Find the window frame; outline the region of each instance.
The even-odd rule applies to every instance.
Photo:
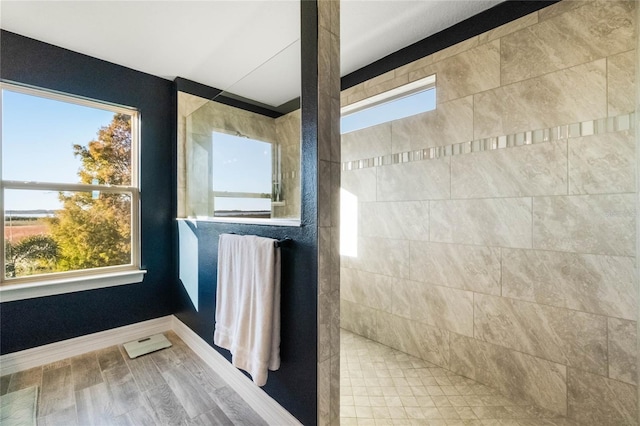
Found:
[[[101,191],[99,192],[126,194],[131,197],[131,260],[129,264],[41,274],[11,278],[6,277],[5,243],[0,244],[0,253],[2,272],[0,276],[0,302],[113,286],[141,282],[146,272],[141,269],[140,196],[139,182],[140,124],[140,113],[136,108],[123,106],[64,93],[4,81],[0,82],[0,96],[5,89],[12,92],[108,111],[115,114],[120,113],[131,116],[131,175],[130,186],[116,185],[6,180],[2,179],[2,156],[3,146],[0,139],[0,209],[3,213],[1,220],[4,242],[5,212],[4,206],[5,190],[36,190],[82,192]]]
[[[341,119],[350,115],[359,113],[368,109],[391,103],[417,94],[436,89],[436,75],[435,73],[428,76],[379,93],[341,107]],[[396,120],[396,118],[377,123],[358,129],[343,133],[341,129],[341,135],[390,122]],[[436,106],[432,109],[421,111],[414,114],[418,114],[434,110],[438,106],[436,101]],[[397,119],[407,118],[405,116]]]

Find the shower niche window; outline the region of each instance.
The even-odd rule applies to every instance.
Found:
[[[271,152],[279,148],[271,143],[253,139],[239,135],[230,135],[219,132],[212,132],[212,172],[213,190],[212,209],[214,217],[228,217],[271,218],[272,199],[278,203],[280,196],[280,190],[279,177],[272,170],[277,170],[278,164],[273,165],[273,159],[278,157]]]
[[[211,100],[178,91],[178,176],[179,217],[230,221],[273,220],[279,219],[300,220],[300,110],[296,109],[288,113],[271,112],[267,115],[226,104],[230,99],[223,95]]]
[[[301,96],[301,64],[300,27],[295,25],[285,30],[278,29],[278,41],[265,46],[262,56],[243,57],[243,72],[222,77],[212,86],[178,77],[175,82],[177,96],[178,196],[178,218],[234,222],[248,222],[295,226],[300,224],[301,208],[300,158],[301,132],[300,100]],[[298,2],[284,2],[281,11],[293,22],[299,22],[300,7]]]

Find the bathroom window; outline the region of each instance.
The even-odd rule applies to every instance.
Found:
[[[407,117],[435,109],[435,75],[430,76],[346,106],[342,108],[341,129],[342,134],[374,126],[383,123]]]
[[[212,139],[212,151],[213,207],[214,217],[271,218],[272,189],[272,144],[239,135],[231,135],[219,132],[213,132]]]
[[[128,271],[138,271],[138,202],[139,198],[137,171],[138,113],[133,109],[17,85],[2,83],[2,179],[1,184],[4,242],[2,249],[3,273],[0,280],[4,287],[24,283],[64,283],[69,280],[95,280],[101,276],[123,276]],[[127,282],[116,282],[102,286],[122,284]]]

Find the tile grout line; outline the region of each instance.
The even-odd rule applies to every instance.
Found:
[[[342,171],[351,171],[374,167],[379,167],[410,162],[439,159],[454,156],[536,145],[580,137],[595,136],[633,130],[635,111],[611,117],[605,117],[540,129],[522,131],[505,135],[493,136],[450,144],[407,151],[399,153],[342,162],[341,167]],[[543,140],[534,141],[541,138]]]

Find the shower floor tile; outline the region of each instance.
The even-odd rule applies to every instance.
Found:
[[[516,401],[500,394],[496,390],[409,355],[347,331],[341,329],[341,387],[340,392],[341,414],[340,418],[342,426],[382,425],[461,426],[577,426],[575,422],[522,401]]]

